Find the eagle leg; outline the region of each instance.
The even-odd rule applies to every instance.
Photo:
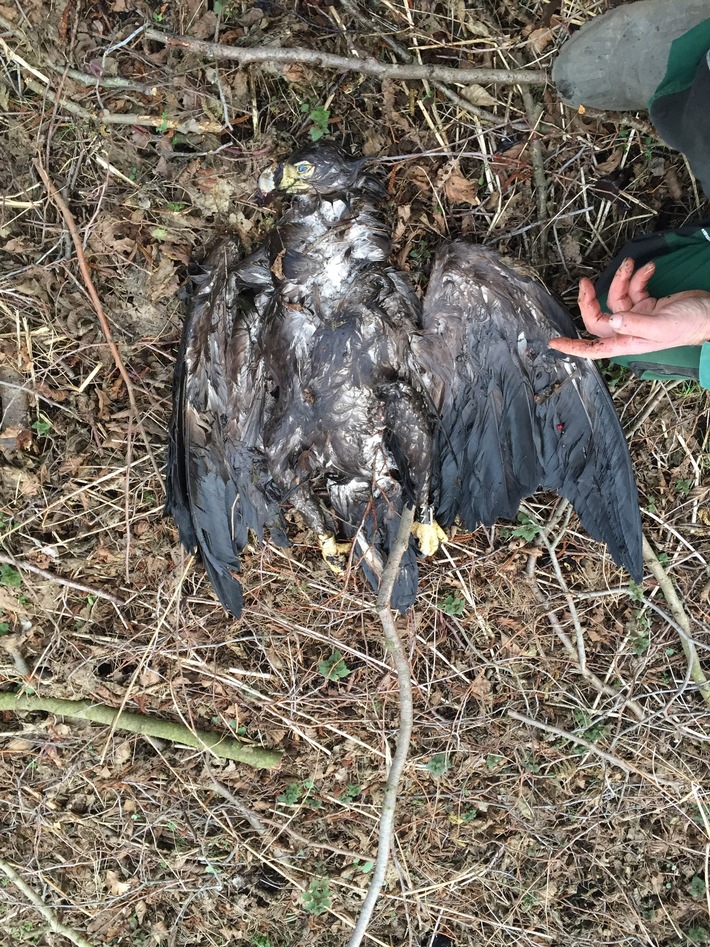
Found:
[[[333,533],[319,533],[318,540],[324,561],[334,574],[343,576],[345,574],[347,562],[351,549],[351,543],[347,542],[337,542]]]
[[[433,510],[432,506],[420,507],[420,515],[419,520],[414,522],[411,528],[411,534],[416,538],[420,554],[426,557],[434,555],[442,542],[446,541],[446,534],[433,516]]]

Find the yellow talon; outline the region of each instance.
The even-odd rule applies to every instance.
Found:
[[[319,534],[318,538],[323,558],[329,568],[337,575],[341,575],[345,574],[346,556],[350,554],[351,544],[346,542],[342,543],[338,543],[333,534],[328,533],[324,534]]]
[[[415,522],[412,526],[411,531],[417,540],[420,552],[423,556],[428,557],[434,554],[438,549],[440,544],[446,540],[446,533],[434,519],[430,524]]]

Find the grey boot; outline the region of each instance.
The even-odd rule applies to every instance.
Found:
[[[649,100],[665,76],[671,43],[710,16],[710,0],[640,0],[610,10],[588,22],[564,44],[552,68],[552,78],[562,99],[569,104],[611,110],[636,110],[646,108]]]

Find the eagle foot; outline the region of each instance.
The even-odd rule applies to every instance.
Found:
[[[446,540],[446,534],[437,522],[432,519],[430,523],[420,522],[415,522],[411,528],[411,532],[415,537],[417,541],[419,550],[422,555],[426,557],[432,556],[438,549],[440,544]]]
[[[324,561],[330,570],[337,575],[345,575],[348,558],[351,550],[351,544],[347,542],[337,542],[334,535],[330,533],[318,534],[318,539]]]

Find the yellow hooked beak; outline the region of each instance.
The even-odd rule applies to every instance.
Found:
[[[275,190],[286,193],[296,193],[309,191],[310,187],[307,179],[298,171],[294,165],[284,162],[274,168],[268,169],[261,174],[258,181],[258,187],[262,196],[272,195]]]

